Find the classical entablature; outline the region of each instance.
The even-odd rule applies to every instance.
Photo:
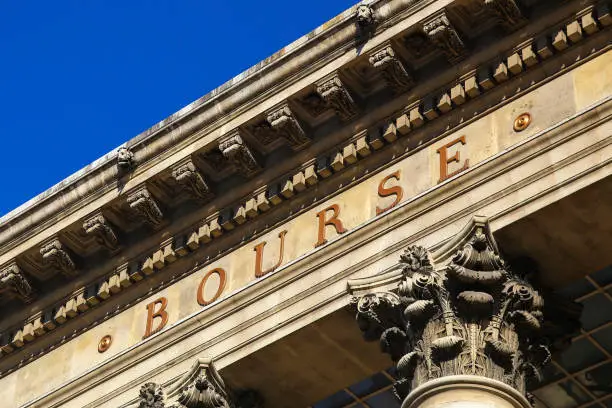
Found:
[[[567,98],[548,110],[549,99],[538,99],[538,90],[609,51],[612,20],[607,2],[486,0],[431,1],[381,0],[355,6],[323,27],[173,115],[0,220],[0,302],[4,303],[0,341],[0,376],[5,376],[149,297],[209,267],[196,285],[198,306],[209,307],[229,293],[237,293],[280,268],[304,258],[309,251],[292,249],[305,241],[285,243],[297,234],[286,225],[315,225],[313,237],[308,236],[308,250],[324,250],[331,240],[327,235],[347,236],[352,233],[339,205],[328,200],[361,185],[360,196],[351,198],[370,211],[368,223],[400,204],[451,183],[459,176],[499,158],[522,143],[535,143],[536,136],[580,120],[594,127],[606,119],[593,117],[591,103],[605,113],[609,105],[595,93],[569,107]],[[162,296],[148,306],[149,321],[137,341],[157,336],[174,317],[166,315]],[[498,109],[504,113],[504,127],[477,127]],[[213,266],[226,261],[250,276],[246,283],[232,275],[227,266]],[[379,176],[370,193],[371,176],[410,160],[410,166]],[[415,176],[415,187],[407,193],[390,184]],[[513,130],[513,122],[535,104],[541,115],[524,116]],[[157,390],[149,386],[146,396],[154,401]],[[196,399],[204,384],[191,386]],[[520,100],[529,93],[537,95],[527,103]],[[219,286],[210,291],[206,282],[216,282]],[[380,202],[372,203],[368,197],[373,194]]]

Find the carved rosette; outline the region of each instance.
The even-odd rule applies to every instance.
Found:
[[[527,21],[526,17],[523,14],[519,6],[515,0],[485,0],[484,4],[491,14],[497,18],[505,29],[509,31],[513,31],[524,25]]]
[[[127,201],[131,209],[146,223],[153,227],[159,226],[163,220],[163,214],[155,200],[145,186],[140,187],[128,195]]]
[[[236,167],[240,173],[247,177],[249,177],[261,170],[261,168],[257,162],[253,154],[240,135],[236,132],[235,132],[219,142],[219,149],[222,153],[224,157]]]
[[[397,365],[398,378],[394,387],[398,397],[404,399],[412,389],[431,380],[452,375],[470,375],[486,377],[503,382],[525,395],[527,381],[539,378],[541,369],[551,358],[550,344],[543,329],[543,314],[544,300],[538,291],[521,276],[512,272],[501,258],[486,224],[480,224],[473,228],[469,237],[451,259],[434,266],[431,255],[424,247],[410,246],[400,258],[397,286],[391,291],[367,293],[352,299],[357,311],[357,321],[365,339],[369,341],[379,341],[383,352],[387,353]],[[577,320],[577,315],[567,317]],[[359,286],[352,282],[348,286]]]
[[[269,112],[267,116],[267,120],[274,131],[281,137],[295,150],[299,150],[309,143],[310,141],[303,128],[293,114],[289,107],[286,103]]]
[[[191,159],[189,159],[178,164],[173,168],[172,175],[178,184],[193,198],[199,200],[207,200],[210,196],[211,192],[202,175],[197,169]]]
[[[117,168],[120,175],[124,174],[134,169],[136,164],[135,160],[134,155],[129,149],[125,147],[120,147],[117,152]]]
[[[465,56],[466,52],[466,48],[458,33],[447,17],[445,13],[441,13],[424,23],[423,30],[428,37],[445,55],[448,60],[452,63],[457,62]]]
[[[389,44],[382,49],[373,53],[369,58],[369,62],[375,69],[380,70],[382,76],[389,87],[398,93],[406,90],[414,86],[414,80],[407,70],[404,65],[397,57],[393,49]]]
[[[101,213],[97,213],[88,219],[83,223],[83,227],[86,233],[86,234],[94,236],[97,242],[111,251],[115,251],[118,247],[118,239],[111,225]]]
[[[316,90],[319,95],[325,102],[327,106],[333,109],[342,121],[348,121],[354,118],[358,112],[357,106],[344,84],[336,73],[329,77],[325,78],[318,83],[317,82]]]
[[[14,261],[0,271],[0,295],[4,295],[18,298],[27,304],[33,300],[35,293],[32,287],[21,271],[18,265]]]
[[[77,274],[76,265],[67,251],[63,246],[59,239],[55,238],[42,245],[40,251],[44,264],[51,266],[67,277],[72,277]]]

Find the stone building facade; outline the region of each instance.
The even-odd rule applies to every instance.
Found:
[[[606,0],[375,0],[362,2],[0,219],[0,398],[3,407],[135,408],[362,407],[445,408],[612,407],[612,40],[610,3]]]

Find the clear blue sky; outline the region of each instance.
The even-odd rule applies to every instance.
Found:
[[[0,215],[5,214],[199,97],[355,4],[356,0],[261,1],[223,0],[106,0],[18,1],[0,0],[0,137],[2,141]]]

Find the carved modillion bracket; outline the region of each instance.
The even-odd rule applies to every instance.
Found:
[[[451,23],[446,14],[443,10],[431,16],[423,24],[423,30],[426,35],[445,55],[449,62],[454,63],[464,58],[466,54],[466,48],[464,43],[455,27]]]
[[[328,107],[333,109],[342,121],[351,121],[358,113],[358,108],[356,103],[336,71],[316,83],[316,91]]]
[[[408,70],[403,63],[398,57],[391,44],[387,43],[382,47],[372,52],[369,57],[369,62],[375,69],[379,70],[388,87],[390,87],[394,92],[399,93],[407,90],[414,86],[414,78],[409,74]]]
[[[238,130],[236,130],[223,137],[219,142],[219,149],[225,158],[234,165],[239,172],[246,177],[250,177],[261,170],[260,166],[257,162],[254,154],[240,135]]]
[[[172,176],[181,188],[189,194],[191,198],[204,201],[208,200],[212,196],[210,189],[205,180],[204,177],[196,167],[192,161],[191,157],[187,157],[173,166],[172,171]]]
[[[95,237],[97,243],[106,248],[112,252],[116,251],[119,247],[118,238],[114,230],[114,229],[101,212],[97,212],[92,216],[85,220],[83,224],[83,228],[87,234]]]
[[[484,3],[486,8],[489,10],[490,14],[498,19],[503,27],[508,31],[514,31],[526,24],[527,20],[523,14],[519,6],[515,0],[485,0]]]
[[[267,121],[278,136],[283,138],[294,150],[298,150],[306,146],[310,141],[310,139],[290,108],[287,102],[282,103],[267,112]]]
[[[4,296],[17,298],[26,303],[29,303],[34,299],[35,293],[32,287],[15,261],[12,262],[0,268],[0,295]]]
[[[553,311],[554,308],[545,308],[544,297],[526,278],[529,271],[516,271],[511,269],[502,258],[486,219],[482,217],[475,217],[464,229],[433,253],[420,246],[409,246],[402,255],[397,265],[384,273],[368,278],[348,281],[349,292],[353,297],[351,301],[357,311],[357,322],[366,341],[380,341],[381,348],[397,365],[398,378],[395,384],[396,393],[403,400],[413,389],[430,381],[449,376],[464,375],[485,377],[504,383],[525,396],[528,382],[540,379],[541,368],[548,363],[559,336],[570,338],[579,327],[579,310],[572,308]]]
[[[76,267],[76,265],[68,251],[58,238],[59,237],[53,237],[41,245],[40,252],[43,260],[43,264],[49,265],[67,277],[72,277],[78,274]]]
[[[261,401],[261,399],[250,399],[241,404],[242,399],[235,399],[221,377],[210,359],[198,359],[193,365],[189,371],[165,390],[160,385],[153,383],[145,383],[140,390],[138,404],[131,407],[146,408],[260,408],[264,405],[255,405],[249,401]]]
[[[143,221],[152,227],[157,228],[163,221],[163,214],[158,204],[145,185],[143,184],[128,194],[127,199],[127,203],[137,216]]]

